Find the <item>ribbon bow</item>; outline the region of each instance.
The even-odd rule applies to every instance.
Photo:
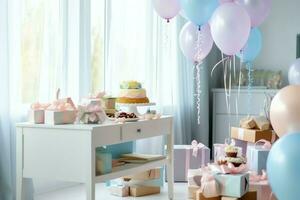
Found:
[[[202,177],[201,182],[200,192],[207,198],[217,197],[220,196],[220,190],[213,174],[209,169],[205,169],[205,172]]]
[[[198,150],[205,147],[205,145],[201,143],[199,143],[195,140],[193,140],[191,144],[191,149],[192,147],[193,151],[192,155],[195,157],[197,157],[198,153]]]
[[[246,166],[245,164],[241,164],[239,167],[235,167],[232,163],[228,163],[227,165],[222,165],[220,166],[220,170],[222,174],[239,174],[245,172],[247,167]]]
[[[262,139],[258,141],[255,143],[255,148],[256,148],[258,144],[263,144],[259,146],[261,146],[261,148],[268,150],[270,150],[272,146],[272,145],[269,141]]]
[[[32,104],[31,105],[31,109],[34,110],[45,110],[51,105],[48,103],[43,103],[45,104],[37,102]]]
[[[105,96],[105,92],[103,91],[104,92],[99,92],[95,94],[89,94],[89,97],[87,98],[92,99],[99,99]]]

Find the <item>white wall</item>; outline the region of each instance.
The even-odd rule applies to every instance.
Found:
[[[296,34],[300,32],[300,0],[272,0],[272,9],[270,14],[266,21],[261,25],[260,29],[262,30],[263,38],[263,45],[261,53],[254,63],[256,68],[278,70],[283,70],[285,78],[286,83],[288,69],[290,65],[296,58]]]

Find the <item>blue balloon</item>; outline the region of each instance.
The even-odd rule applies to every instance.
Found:
[[[213,13],[218,6],[218,0],[180,0],[181,6],[187,18],[195,24],[199,26],[201,26],[207,23],[211,17]]]
[[[252,62],[259,54],[261,50],[262,46],[262,36],[261,31],[257,28],[253,28],[250,33],[249,38],[245,46],[242,50],[243,51],[237,54],[237,55],[242,61],[243,62]]]
[[[288,134],[278,140],[273,146],[269,154],[267,162],[267,170],[269,182],[274,193],[279,200],[300,200],[300,187],[299,183],[300,177],[300,133],[294,133],[292,134]]]

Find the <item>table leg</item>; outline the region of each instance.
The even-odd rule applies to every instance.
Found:
[[[86,179],[87,180],[85,186],[86,184],[86,190],[87,200],[95,200],[95,185],[96,167],[96,152],[95,154],[96,149],[94,148],[93,147],[92,140],[91,143],[89,147],[88,156],[87,166],[87,170],[88,168],[87,173],[88,171]]]
[[[173,198],[174,186],[174,164],[173,151],[173,147],[174,143],[172,127],[171,128],[171,133],[167,135],[167,149],[168,159],[167,170],[168,188],[168,195],[170,200],[174,199]],[[172,126],[173,126],[172,122],[171,125]]]
[[[23,192],[23,137],[22,128],[17,128],[16,131],[16,200],[22,200]]]

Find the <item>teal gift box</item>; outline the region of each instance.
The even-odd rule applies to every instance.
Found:
[[[215,180],[216,180],[220,187],[220,192],[221,196],[225,196],[239,198],[241,197],[249,191],[249,175],[248,173],[245,173],[241,174],[216,174],[215,176]]]
[[[270,149],[263,148],[262,146],[257,146],[256,145],[249,147],[247,150],[247,163],[250,170],[253,171],[258,172],[256,173],[261,174],[262,172],[262,170],[266,170],[266,166],[269,153]]]

